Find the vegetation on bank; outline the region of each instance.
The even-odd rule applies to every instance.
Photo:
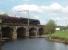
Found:
[[[68,39],[68,30],[64,31],[56,31],[53,35],[52,33],[52,37],[57,37],[61,38]]]
[[[48,40],[56,41],[57,42],[61,42],[67,44],[68,44],[68,30],[64,30],[66,31],[57,31],[53,34],[50,34],[52,35],[48,37],[51,39]]]

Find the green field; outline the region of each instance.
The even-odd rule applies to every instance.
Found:
[[[68,39],[68,31],[67,30],[65,31],[57,31],[53,34],[51,35],[53,36],[62,38],[67,39]]]

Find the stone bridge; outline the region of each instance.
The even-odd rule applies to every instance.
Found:
[[[28,19],[26,18],[19,18],[6,16],[0,15],[0,26],[2,34],[2,37],[7,37],[13,40],[17,39],[18,38],[29,37],[33,36],[36,37],[42,34],[43,32],[43,30],[40,24],[39,20],[33,19],[29,19],[29,27],[28,24]]]

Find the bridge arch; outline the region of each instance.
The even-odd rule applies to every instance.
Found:
[[[37,32],[36,28],[33,27],[29,29],[29,36],[36,36],[36,30]]]
[[[2,35],[3,37],[12,38],[13,28],[9,27],[2,27],[1,32],[2,30]]]
[[[42,29],[44,28],[39,28],[39,35],[42,35],[44,30]]]
[[[22,27],[18,27],[20,28],[17,28],[17,36],[18,38],[22,38],[25,37],[26,33],[26,28]]]

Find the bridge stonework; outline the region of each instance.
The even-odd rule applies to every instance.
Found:
[[[12,18],[8,20],[9,17],[6,17],[7,18],[5,21],[7,21],[7,22],[3,22],[4,19],[3,19],[4,17],[2,16],[3,18],[0,18],[0,19],[2,22],[0,23],[0,26],[1,26],[1,31],[4,37],[10,36],[10,37],[12,40],[16,40],[18,38],[18,36],[21,36],[22,39],[24,35],[25,37],[30,37],[30,36],[38,37],[39,36],[39,30],[41,28],[40,24],[37,25],[37,24],[36,25],[33,24],[33,25],[31,24],[28,26],[27,22],[26,24],[23,24],[23,23],[20,24],[20,23],[12,23],[12,21],[10,23],[8,21],[10,21]],[[10,35],[7,34],[9,33]],[[18,20],[18,17],[17,20]],[[7,33],[4,33],[7,32]],[[12,30],[10,31],[10,30]],[[4,34],[6,34],[4,35]],[[0,16],[1,17],[1,16]],[[14,18],[13,18],[14,19]],[[22,19],[23,20],[23,19]],[[8,21],[7,21],[8,20]],[[21,21],[20,21],[21,22]],[[6,31],[7,30],[7,31]],[[10,33],[9,32],[10,32]],[[6,36],[5,36],[6,35]]]

